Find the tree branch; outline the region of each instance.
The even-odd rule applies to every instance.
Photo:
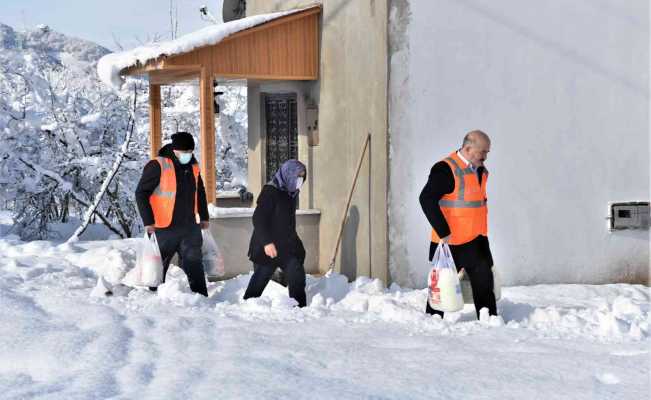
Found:
[[[128,128],[125,140],[114,162],[111,170],[105,179],[100,189],[96,195],[92,205],[88,209],[85,215],[82,223],[68,240],[67,243],[78,241],[79,237],[85,230],[90,222],[92,216],[95,212],[101,200],[114,177],[117,173],[122,163],[124,156],[127,151],[135,126],[135,113],[137,105],[137,87],[134,87],[133,109],[129,111],[129,120],[127,124]]]
[[[66,181],[59,175],[52,171],[47,170],[35,164],[23,159],[21,156],[17,158],[28,167],[49,179],[58,183],[63,189],[68,191],[74,200],[85,207],[90,207],[89,203],[84,200],[82,195],[72,189],[72,185]],[[97,210],[94,210],[95,215],[99,217],[110,230],[124,238],[123,233],[118,230],[118,228],[113,225],[107,217]]]

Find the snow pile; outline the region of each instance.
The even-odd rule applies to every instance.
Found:
[[[211,204],[208,204],[208,209],[210,218],[237,217],[252,216],[256,208],[238,207],[217,207]],[[318,214],[320,211],[316,209],[300,209],[296,211],[296,215],[309,215]]]
[[[604,285],[600,286],[580,285],[540,285],[542,286],[508,288],[510,296],[501,303],[502,308],[509,311],[513,322],[508,324],[509,327],[518,328],[522,327],[538,331],[540,335],[548,337],[589,337],[596,340],[617,341],[624,339],[639,340],[650,337],[651,333],[649,314],[651,307],[649,303],[649,288],[638,285]],[[535,301],[530,300],[532,293],[542,292]],[[539,303],[543,307],[534,307],[531,303]],[[518,298],[521,302],[515,302]]]
[[[442,324],[434,323],[433,319],[423,313],[427,291],[406,289],[394,284],[387,290],[379,280],[361,277],[349,284],[345,276],[330,271],[323,277],[308,276],[306,287],[308,306],[320,312],[297,310],[289,314],[301,318],[338,314],[353,315],[353,320],[382,321],[398,323],[415,327],[421,331],[438,330],[444,327],[454,333],[467,334],[481,326],[503,327],[507,329],[525,329],[535,332],[538,337],[567,338],[579,338],[609,342],[636,341],[648,339],[651,334],[649,323],[649,288],[633,285],[607,285],[603,286],[563,285],[505,288],[505,298],[499,302],[500,318],[482,317],[476,322],[473,305],[468,305],[460,312],[447,314]],[[46,241],[20,242],[17,237],[10,236],[0,241],[0,250],[15,268],[15,277],[27,282],[43,275],[52,277],[63,268],[69,269],[68,276],[77,281],[82,278],[89,295],[99,276],[112,286],[125,283],[124,276],[135,265],[136,239],[77,243],[56,245]],[[206,299],[190,292],[185,276],[179,268],[171,267],[166,284],[161,286],[155,299],[182,307],[206,306],[213,307],[221,313],[244,318],[265,318],[267,312],[282,310],[280,318],[287,319],[284,312],[295,304],[287,295],[287,290],[276,283],[271,283],[261,299],[244,301],[242,297],[251,275],[243,275],[230,280],[209,284],[210,298]],[[131,290],[121,289],[130,297]],[[532,300],[531,293],[540,292]]]
[[[127,51],[109,54],[101,58],[97,66],[97,70],[100,78],[104,83],[117,89],[121,88],[122,80],[119,74],[122,69],[139,64],[144,65],[147,61],[155,59],[162,55],[167,56],[188,52],[199,47],[217,44],[227,37],[238,32],[290,14],[297,13],[305,9],[299,9],[267,14],[256,15],[220,24],[209,26],[195,32],[180,37],[174,40],[143,46]]]
[[[251,398],[302,397],[308,392],[311,399],[346,398],[445,398],[553,398],[561,387],[565,397],[574,399],[605,398],[631,399],[644,397],[649,392],[650,288],[636,285],[546,285],[504,288],[498,317],[488,317],[485,309],[478,321],[471,305],[456,313],[447,313],[444,320],[424,314],[426,290],[405,289],[393,283],[387,290],[379,280],[361,277],[351,283],[337,272],[307,279],[308,308],[298,309],[283,287],[271,281],[260,299],[241,300],[251,275],[208,284],[209,298],[190,292],[184,273],[173,265],[157,293],[118,284],[135,262],[136,239],[57,244],[45,241],[22,242],[15,236],[0,237],[0,375],[0,389],[7,398],[47,397],[52,398]],[[112,289],[113,296],[105,296],[106,289]],[[59,368],[63,359],[67,368]]]

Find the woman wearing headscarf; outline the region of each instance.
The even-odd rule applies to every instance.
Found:
[[[289,295],[298,302],[299,307],[306,306],[304,259],[305,261],[305,250],[296,230],[296,212],[298,195],[306,177],[306,168],[301,162],[291,159],[282,164],[274,176],[263,188],[258,198],[252,220],[254,228],[250,243],[248,255],[254,266],[254,271],[244,295],[244,299],[260,296],[271,278],[276,268],[280,267],[287,279]]]

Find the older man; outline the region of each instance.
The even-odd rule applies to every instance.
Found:
[[[470,280],[477,317],[481,308],[487,308],[490,315],[497,315],[496,302],[493,290],[493,277],[491,269],[493,262],[487,235],[487,204],[486,189],[488,173],[484,165],[490,150],[491,141],[488,135],[478,129],[470,132],[464,137],[462,147],[434,165],[431,169],[428,180],[419,197],[421,207],[432,227],[431,241],[429,255],[431,261],[439,243],[448,243],[454,260],[458,269],[464,268]],[[427,302],[426,313],[440,315],[443,319],[443,312],[431,308]]]

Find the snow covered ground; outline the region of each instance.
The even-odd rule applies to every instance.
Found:
[[[650,391],[650,288],[630,285],[547,285],[503,288],[499,309],[502,317],[476,321],[471,305],[443,320],[423,314],[426,292],[393,286],[385,290],[378,281],[362,278],[350,284],[337,273],[321,278],[308,277],[308,308],[295,309],[284,288],[272,282],[261,299],[241,300],[249,275],[209,285],[209,299],[190,293],[182,270],[173,267],[157,293],[123,287],[109,298],[93,290],[99,275],[116,284],[134,263],[136,239],[77,242],[71,245],[44,241],[22,242],[15,236],[0,237],[0,396],[5,399],[279,399],[647,399]]]

